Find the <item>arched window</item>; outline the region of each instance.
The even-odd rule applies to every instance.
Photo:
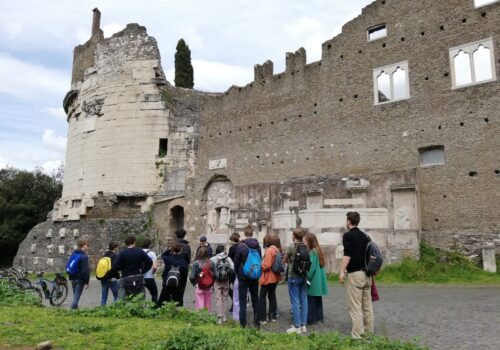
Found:
[[[409,89],[408,62],[403,62],[392,65],[379,68],[373,70],[374,82],[375,87],[374,92],[374,98],[375,104],[378,104],[397,101],[410,98]]]

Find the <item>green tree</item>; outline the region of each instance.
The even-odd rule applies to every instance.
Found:
[[[194,84],[193,69],[191,62],[191,52],[188,46],[183,39],[180,39],[177,44],[176,48],[175,59],[175,86],[178,87],[189,88],[189,89],[193,88]]]
[[[24,239],[31,228],[40,222],[45,221],[48,213],[53,207],[55,200],[61,196],[62,188],[62,167],[50,175],[45,174],[40,168],[31,171],[19,170],[12,167],[0,170],[0,266],[11,264],[16,253],[19,245]]]

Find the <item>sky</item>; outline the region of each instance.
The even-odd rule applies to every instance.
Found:
[[[18,168],[31,170],[39,166],[49,173],[60,165],[65,156],[67,128],[66,117],[62,107],[62,100],[70,87],[73,52],[74,47],[87,41],[90,36],[93,8],[98,7],[102,13],[101,26],[107,38],[130,23],[138,23],[146,27],[149,34],[157,39],[162,59],[162,66],[169,81],[173,82],[175,45],[182,37],[190,47],[194,72],[195,90],[224,92],[232,85],[245,85],[253,80],[253,66],[269,59],[273,61],[275,74],[284,71],[285,53],[302,47],[306,49],[308,63],[321,59],[321,44],[340,33],[343,24],[359,15],[363,7],[373,0],[174,0],[65,0],[26,0],[20,1],[0,0],[0,169],[9,165]]]

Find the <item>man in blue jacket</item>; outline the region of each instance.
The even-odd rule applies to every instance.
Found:
[[[259,329],[258,312],[258,293],[259,279],[251,279],[244,275],[243,269],[249,253],[249,249],[254,249],[258,250],[259,256],[262,257],[261,248],[256,238],[252,238],[253,234],[252,226],[247,225],[244,230],[245,239],[237,246],[235,255],[234,264],[235,269],[239,283],[238,288],[238,293],[240,306],[239,319],[241,327],[246,327],[247,294],[249,290],[254,314],[254,325]]]
[[[74,251],[70,260],[75,258],[75,256],[79,255],[77,262],[78,266],[76,274],[69,274],[69,278],[72,283],[73,295],[73,299],[71,305],[71,309],[78,309],[79,300],[83,292],[84,287],[88,288],[90,276],[88,258],[87,252],[89,247],[87,241],[81,240],[77,244],[78,248]]]

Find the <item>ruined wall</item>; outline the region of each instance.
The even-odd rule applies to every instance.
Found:
[[[68,138],[63,195],[63,199],[81,197],[84,193],[87,197],[98,192],[111,193],[133,193],[153,194],[161,189],[163,180],[155,164],[159,154],[159,139],[168,137],[168,113],[160,89],[167,84],[161,67],[159,51],[155,39],[147,35],[145,28],[131,23],[124,30],[107,39],[101,39],[96,45],[94,54],[94,64],[86,69],[82,80],[73,82],[72,89],[77,96],[67,101],[65,106],[68,116]],[[77,58],[75,66],[81,64]]]
[[[449,48],[488,38],[493,40],[496,72],[500,71],[500,3],[475,9],[471,0],[432,1],[378,0],[365,8],[360,16],[344,26],[342,34],[322,44],[322,61],[306,64],[304,49],[286,56],[286,72],[273,75],[271,61],[255,67],[255,81],[244,87],[232,87],[223,96],[213,97],[203,113],[196,178],[188,182],[187,199],[192,203],[202,196],[206,185],[214,175],[225,175],[235,186],[285,181],[296,177],[368,174],[416,169],[421,216],[421,228],[424,237],[436,245],[467,250],[471,238],[481,242],[499,239],[500,212],[498,205],[500,198],[499,174],[500,88],[498,80],[458,89],[452,88]],[[408,62],[410,99],[375,105],[373,69],[404,61]],[[419,148],[444,145],[445,165],[420,167]],[[193,237],[206,230],[201,218],[206,215],[202,204],[187,208],[186,225]],[[367,42],[367,29],[382,23],[387,24],[388,36],[382,39]]]

